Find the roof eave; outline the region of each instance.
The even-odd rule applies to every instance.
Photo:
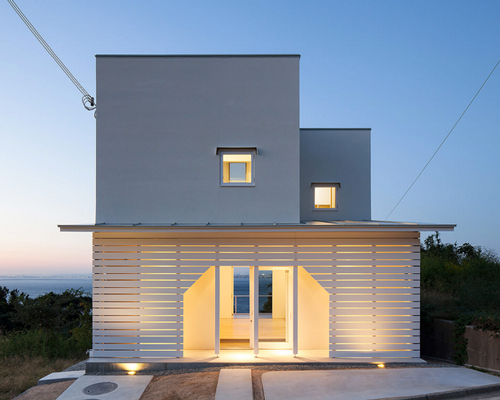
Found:
[[[206,225],[194,224],[131,224],[104,224],[58,225],[61,232],[174,232],[229,232],[296,232],[300,231],[307,232],[364,232],[403,231],[453,231],[456,226],[455,224],[429,224],[407,223],[391,223],[379,224],[371,222],[364,223],[360,222],[359,223],[325,224],[318,223],[286,224],[213,224],[207,223]]]

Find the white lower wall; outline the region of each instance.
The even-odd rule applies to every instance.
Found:
[[[196,233],[178,237],[171,233],[98,233],[94,233],[93,292],[93,357],[151,358],[183,357],[183,349],[215,349],[215,314],[214,265],[220,266],[225,280],[232,278],[226,273],[233,266],[290,267],[299,269],[299,335],[299,349],[323,349],[327,339],[331,357],[363,357],[406,358],[419,357],[420,339],[419,323],[420,307],[419,232],[335,232],[284,234],[201,235]],[[325,308],[328,313],[329,325],[325,325]]]
[[[298,276],[298,346],[299,350],[328,350],[329,344],[329,294],[310,274],[305,271],[303,267],[299,267]]]
[[[215,267],[211,267],[208,271],[203,274],[184,294],[184,350],[214,350],[215,346]]]
[[[287,271],[281,270],[273,270],[272,275],[272,314],[273,318],[286,318],[286,306],[287,292],[286,294],[287,286],[286,277]]]
[[[233,267],[221,267],[220,270],[220,318],[232,318],[233,312]]]

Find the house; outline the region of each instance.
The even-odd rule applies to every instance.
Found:
[[[90,358],[95,362],[163,362],[199,351],[212,356],[223,354],[227,349],[242,348],[258,357],[265,350],[280,350],[294,355],[317,354],[329,358],[419,359],[419,271],[420,231],[453,230],[453,225],[371,221],[370,150],[370,129],[301,129],[299,123],[299,55],[173,56],[133,56],[97,55],[97,165],[96,224],[62,226],[61,231],[93,232],[93,347]],[[237,315],[234,268],[245,268],[249,277],[248,315]],[[272,276],[272,293],[260,297],[272,300],[272,313],[259,314],[259,270]]]

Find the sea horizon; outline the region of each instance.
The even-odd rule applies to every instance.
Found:
[[[28,295],[32,298],[51,292],[57,293],[61,293],[69,289],[81,289],[86,293],[92,293],[92,278],[91,274],[78,277],[79,275],[74,274],[72,275],[60,275],[44,276],[36,275],[0,276],[0,287],[7,287],[10,291],[17,290]]]

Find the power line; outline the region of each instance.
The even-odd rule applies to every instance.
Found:
[[[499,60],[488,76],[465,109],[454,125],[433,154],[412,183],[390,212],[385,219],[386,221],[392,213],[397,207],[401,202],[422,174],[447,139],[460,121],[482,89],[486,83],[497,67],[500,63],[500,60]]]
[[[96,104],[94,99],[83,87],[64,64],[55,53],[39,33],[20,9],[17,5],[14,0],[8,0],[9,3],[28,28],[33,34],[40,43],[59,66],[62,70],[73,83],[76,87],[83,95],[82,102],[85,108],[90,111],[96,109]]]

